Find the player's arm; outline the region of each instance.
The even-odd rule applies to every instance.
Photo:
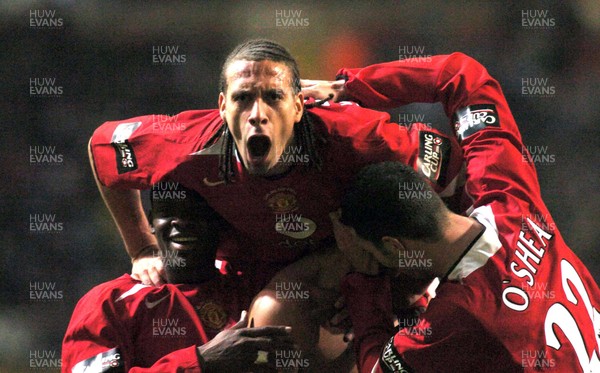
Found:
[[[434,103],[441,102],[463,150],[469,177],[466,185],[467,191],[474,200],[483,201],[483,194],[490,190],[501,189],[506,182],[510,180],[511,194],[521,196],[525,194],[539,196],[539,188],[536,172],[531,162],[528,161],[529,154],[522,143],[521,136],[499,84],[478,61],[461,53],[455,53],[448,55],[434,56],[428,61],[417,60],[397,61],[379,64],[357,69],[341,69],[338,74],[346,80],[344,87],[344,95],[370,108],[389,108],[416,102]]]
[[[112,216],[125,244],[126,251],[132,259],[133,266],[132,270],[133,276],[145,283],[151,283],[157,285],[162,284],[161,271],[162,266],[159,258],[153,255],[158,249],[156,240],[149,227],[141,202],[140,191],[135,189],[123,189],[109,188],[103,185],[98,178],[91,146],[92,138],[88,145],[88,151],[92,172],[100,193],[106,205]]]

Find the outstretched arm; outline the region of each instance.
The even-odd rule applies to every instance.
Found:
[[[159,285],[163,283],[162,278],[162,264],[159,256],[152,255],[158,251],[157,241],[151,231],[143,209],[139,190],[131,189],[118,189],[105,187],[99,180],[96,171],[90,140],[88,147],[88,151],[91,167],[97,186],[104,201],[113,218],[125,244],[126,251],[132,259],[133,266],[132,271],[133,277],[140,280],[145,284]]]

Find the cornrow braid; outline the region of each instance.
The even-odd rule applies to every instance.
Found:
[[[300,121],[294,125],[294,133],[295,139],[304,153],[308,155],[308,167],[312,167],[321,172],[323,161],[321,155],[321,149],[326,142],[325,138],[319,134],[316,128],[314,114],[304,110]],[[226,123],[224,121],[222,130],[223,142],[221,148],[219,163],[219,176],[226,184],[230,183],[234,174],[233,168],[234,166],[234,156],[235,146],[233,138]],[[305,109],[321,106],[334,96],[330,95],[327,99],[317,101],[305,105]]]
[[[234,143],[233,138],[225,121],[224,121],[222,126],[223,126],[222,134],[223,140],[220,153],[219,162],[219,177],[227,184],[229,184],[233,175],[233,159]]]

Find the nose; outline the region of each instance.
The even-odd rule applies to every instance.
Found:
[[[255,126],[267,124],[268,120],[266,116],[266,110],[265,105],[266,105],[262,99],[259,98],[254,101],[249,117],[249,121],[251,125]]]

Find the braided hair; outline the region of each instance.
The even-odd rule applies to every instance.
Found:
[[[264,39],[253,39],[245,42],[237,46],[227,57],[222,68],[220,78],[220,86],[221,92],[225,93],[227,89],[227,82],[226,71],[230,63],[239,60],[260,61],[267,60],[282,63],[289,68],[292,78],[291,86],[294,94],[298,94],[301,90],[300,76],[297,62],[289,52],[281,45],[272,41]],[[320,151],[321,145],[326,142],[324,137],[319,135],[315,126],[316,117],[305,109],[320,106],[329,99],[306,104],[300,121],[294,124],[294,138],[299,147],[308,157],[308,166],[321,170],[322,162]],[[231,182],[233,174],[235,143],[226,123],[224,121],[221,135],[223,139],[219,163],[219,176],[227,183]]]

